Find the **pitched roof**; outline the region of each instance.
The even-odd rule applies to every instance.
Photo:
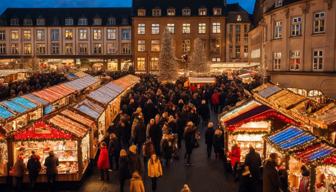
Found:
[[[234,4],[227,4],[227,5],[224,12],[225,12],[227,18],[226,19],[227,23],[237,23],[241,22],[242,23],[251,22],[251,19],[249,13],[244,9],[237,3],[232,3]],[[240,21],[238,21],[238,16],[240,16]]]

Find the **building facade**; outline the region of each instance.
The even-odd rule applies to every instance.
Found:
[[[21,8],[19,9],[8,9],[1,15],[0,36],[0,58],[37,58],[40,63],[57,61],[64,64],[65,63],[80,64],[84,62],[91,64],[101,64],[105,69],[112,70],[120,70],[128,67],[131,62],[132,57],[131,40],[131,8],[56,8],[31,9]]]
[[[335,23],[336,19],[336,6],[335,1],[329,0],[311,0],[307,1],[303,0],[265,0],[260,2],[259,10],[263,12],[262,17],[258,22],[255,28],[250,32],[251,42],[250,61],[254,62],[257,59],[264,67],[270,77],[272,82],[276,83],[283,87],[290,88],[294,91],[310,97],[320,96],[321,94],[332,97],[336,97],[336,27]],[[257,58],[258,54],[257,49],[261,51],[259,60]]]

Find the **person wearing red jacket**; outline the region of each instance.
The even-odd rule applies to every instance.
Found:
[[[97,164],[98,169],[101,171],[101,180],[104,181],[106,175],[106,179],[108,182],[109,178],[109,175],[108,170],[110,167],[108,153],[107,147],[105,142],[102,142],[100,146],[100,151],[98,159]]]
[[[237,168],[238,165],[240,161],[241,152],[240,148],[238,144],[235,144],[232,148],[230,153],[229,155],[230,159],[233,172],[234,176],[236,176]]]
[[[220,95],[217,90],[215,90],[211,97],[211,103],[215,113],[218,113],[218,109],[220,102]]]

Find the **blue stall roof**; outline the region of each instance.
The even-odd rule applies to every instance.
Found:
[[[20,113],[23,113],[27,111],[27,109],[19,104],[16,103],[12,101],[4,101],[0,103],[2,105],[8,108],[9,110]]]
[[[97,104],[87,99],[84,100],[75,106],[74,105],[74,109],[75,109],[85,114],[94,119],[98,119],[103,112],[104,112],[104,108]]]
[[[12,101],[21,105],[29,109],[33,109],[37,107],[38,106],[34,103],[30,101],[29,100],[22,97],[17,97],[11,100]]]
[[[0,106],[0,118],[3,119],[7,119],[14,116],[13,114],[6,109],[4,107]]]
[[[63,84],[66,86],[70,88],[75,90],[80,91],[98,82],[99,80],[98,78],[88,75],[86,76],[85,76],[81,78],[65,83]]]
[[[106,86],[106,85],[92,92],[87,96],[91,98],[94,100],[98,101],[98,102],[103,104],[107,104],[117,97],[120,94],[114,90],[109,88],[109,86]]]
[[[261,97],[266,98],[267,98],[276,93],[282,90],[280,87],[276,86],[272,86],[268,87],[258,92],[260,93],[258,93]]]
[[[23,96],[22,97],[27,99],[37,104],[42,105],[48,105],[49,103],[49,102],[43,99],[32,94],[28,94]]]
[[[123,92],[124,90],[125,89],[121,87],[116,84],[115,84],[112,82],[108,83],[107,85],[104,85],[115,91],[119,93]]]

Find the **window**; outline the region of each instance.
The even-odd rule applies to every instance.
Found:
[[[302,32],[302,18],[300,17],[294,17],[292,18],[291,27],[291,36],[300,36]]]
[[[161,16],[161,9],[153,9],[152,12],[152,16]]]
[[[36,44],[36,54],[40,55],[45,54],[46,54],[46,45],[44,44]]]
[[[159,62],[159,58],[157,57],[152,57],[150,61],[150,70],[155,71],[159,70],[159,64],[158,66]]]
[[[79,29],[79,40],[87,40],[88,34],[87,35],[87,30],[85,29]]]
[[[117,52],[117,46],[116,42],[111,42],[113,43],[108,43],[107,46],[107,53],[110,54],[116,54]]]
[[[213,11],[213,15],[217,16],[222,15],[222,9],[220,8],[214,8]]]
[[[168,32],[170,32],[172,34],[176,33],[175,32],[175,24],[169,23],[168,22],[167,27]]]
[[[28,18],[26,18],[23,20],[23,24],[26,26],[31,26],[33,24],[32,19]]]
[[[198,11],[199,16],[206,16],[207,14],[207,9],[205,8],[199,8]]]
[[[318,12],[314,13],[314,33],[321,33],[325,32],[325,12]]]
[[[294,50],[296,51],[291,51],[290,54],[290,70],[296,71],[300,69],[301,60],[300,55],[300,51],[298,50]]]
[[[100,18],[94,18],[93,21],[93,25],[102,25],[102,19]]]
[[[276,0],[275,3],[275,8],[280,7],[283,5],[283,0]]]
[[[122,29],[121,32],[121,36],[122,34],[121,39],[124,40],[130,40],[131,38],[131,33],[130,29]]]
[[[73,52],[73,44],[71,43],[65,43],[65,54],[71,55]]]
[[[19,24],[19,19],[17,18],[14,18],[10,19],[10,25],[13,26],[18,26]]]
[[[23,33],[23,39],[27,41],[31,40],[31,31],[29,30],[24,30]]]
[[[245,45],[244,48],[244,52],[243,55],[244,53],[244,58],[247,58],[248,56],[248,46]]]
[[[65,20],[65,24],[66,26],[70,26],[74,25],[74,22],[73,18],[66,18]]]
[[[59,30],[57,29],[52,29],[51,32],[51,41],[59,41]]]
[[[87,18],[80,18],[78,21],[78,25],[88,25],[88,21]]]
[[[236,43],[240,43],[240,36],[241,38],[240,29],[240,25],[236,25],[235,30],[236,30],[235,35],[235,37]]]
[[[125,54],[123,55],[128,54],[126,55],[131,54],[131,48],[130,43],[122,43],[121,46],[121,54]]]
[[[116,29],[107,29],[107,39],[110,40],[115,40],[117,36],[116,32],[117,33]]]
[[[19,52],[18,44],[11,44],[11,54],[18,54]]]
[[[19,38],[19,31],[17,30],[12,30],[11,33],[11,40],[18,40]]]
[[[151,51],[154,52],[159,52],[160,50],[160,40],[151,40]]]
[[[102,44],[98,43],[95,43],[93,47],[93,54],[102,54]]]
[[[116,25],[116,18],[114,17],[109,17],[107,21],[107,25]]]
[[[235,53],[237,58],[240,58],[240,52],[241,54],[240,47],[238,44],[235,49]]]
[[[79,54],[87,54],[88,52],[88,44],[86,43],[80,43],[79,46]]]
[[[221,24],[219,23],[212,23],[212,33],[221,33]]]
[[[198,33],[201,34],[205,34],[206,32],[206,23],[199,23],[198,26]]]
[[[0,39],[1,41],[6,40],[6,37],[5,32],[6,31],[2,30],[0,32]]]
[[[215,57],[210,60],[213,62],[221,62],[221,59],[219,57]]]
[[[137,12],[138,16],[146,16],[146,10],[144,9],[138,9]]]
[[[324,51],[321,49],[314,49],[313,52],[313,71],[319,71],[323,70],[324,60]]]
[[[170,8],[168,9],[167,10],[167,15],[170,16],[175,16],[175,9],[174,8]]]
[[[182,15],[185,16],[190,16],[191,14],[191,9],[187,8],[183,8],[185,9],[182,9]]]
[[[191,43],[189,39],[185,40],[183,40],[182,43],[182,49],[184,53],[190,52],[191,47]]]
[[[138,40],[137,46],[138,48],[137,47],[138,52],[144,52],[145,50],[145,40]]]
[[[51,46],[51,54],[59,54],[60,52],[60,50],[59,43],[52,43]]]
[[[73,30],[71,29],[66,29],[65,32],[65,40],[72,40],[73,38]]]
[[[6,54],[6,44],[2,43],[0,43],[0,54]]]
[[[93,39],[96,40],[101,40],[102,38],[102,30],[100,29],[94,29],[93,32]]]
[[[29,43],[24,43],[23,49],[23,53],[26,54],[32,54],[32,45]]]
[[[44,41],[45,39],[45,31],[43,29],[40,29],[36,30],[36,40],[39,41]]]
[[[275,21],[274,26],[274,39],[278,39],[282,37],[282,22],[280,21]]]
[[[152,34],[159,34],[160,32],[160,25],[158,24],[152,24]]]
[[[273,63],[272,61],[273,65],[273,69],[275,70],[279,70],[280,69],[281,59],[281,52],[273,52]]]
[[[236,21],[239,22],[243,21],[242,20],[242,19],[241,15],[237,15]]]
[[[138,28],[137,33],[140,34],[145,34],[145,24],[138,24]]]
[[[54,26],[58,26],[59,24],[59,20],[56,16],[54,19],[53,17],[52,25]]]
[[[40,26],[44,26],[45,24],[45,19],[43,18],[37,18],[36,23],[36,25]]]
[[[145,71],[145,58],[143,57],[138,57],[137,59],[137,63],[136,68],[138,71]]]
[[[182,33],[185,34],[190,34],[190,24],[189,23],[185,23],[183,24],[182,25]]]

